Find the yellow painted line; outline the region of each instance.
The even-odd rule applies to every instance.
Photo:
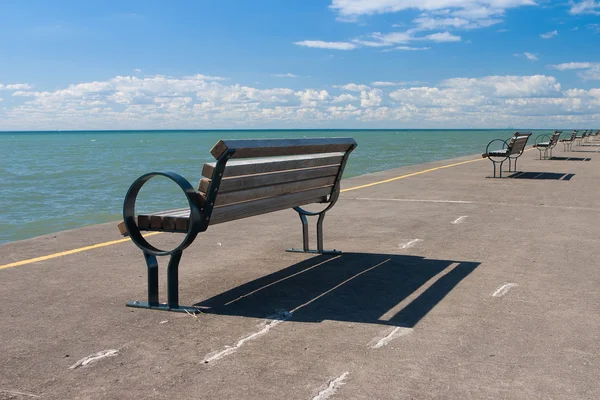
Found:
[[[69,255],[81,252],[95,249],[126,242],[131,239],[126,238],[83,247],[66,251],[20,261],[2,265],[0,265],[0,270],[15,267],[52,259]],[[344,189],[340,192],[345,192],[360,189],[390,182],[442,169],[479,161],[484,158],[480,158],[442,166],[416,172],[364,185]],[[163,232],[154,232],[143,235],[146,236],[161,234]]]
[[[4,269],[33,263],[47,260],[77,253],[90,250],[112,245],[127,242],[131,239],[126,237],[125,239],[121,239],[97,244],[66,251],[52,254],[45,256],[24,260],[7,264],[0,265],[0,270]],[[143,235],[146,237],[162,233],[163,232],[154,232]]]
[[[474,162],[479,161],[485,159],[483,158],[479,159],[475,159],[447,165],[442,166],[420,171],[388,179],[367,184],[349,188],[344,189],[339,192],[345,192],[365,188],[394,181],[414,176],[434,171]]]

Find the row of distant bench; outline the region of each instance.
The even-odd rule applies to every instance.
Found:
[[[488,158],[493,164],[494,172],[493,176],[496,177],[498,169],[498,176],[502,178],[502,167],[505,161],[509,162],[508,172],[516,172],[517,159],[521,156],[532,133],[530,132],[516,132],[509,140],[495,139],[489,142],[484,153],[482,155],[483,158]],[[572,145],[575,142],[579,145],[600,134],[600,130],[586,130],[579,134],[579,130],[573,130],[570,136],[562,139],[559,139],[563,131],[556,131],[551,135],[543,134],[538,136],[535,141],[533,147],[539,150],[540,154],[540,159],[547,159],[552,157],[552,150],[558,143],[562,143],[565,151],[571,151]]]

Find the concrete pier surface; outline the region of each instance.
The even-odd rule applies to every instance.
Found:
[[[118,234],[115,222],[0,245],[0,399],[573,399],[600,399],[600,247],[597,243],[600,236],[600,147],[591,143],[566,154],[556,147],[556,160],[538,160],[538,151],[529,150],[519,159],[517,176],[491,180],[492,164],[478,155],[385,171],[344,180],[342,197],[325,219],[325,247],[345,251],[340,256],[319,256],[284,252],[285,248],[302,246],[300,221],[293,209],[209,227],[184,253],[180,268],[180,304],[200,306],[207,311],[196,316],[124,307],[128,300],[146,300],[146,267],[140,250]],[[151,238],[158,245],[174,241],[171,234],[157,234]],[[163,295],[166,258],[159,258]]]

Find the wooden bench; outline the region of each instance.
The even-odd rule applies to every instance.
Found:
[[[542,158],[542,152],[543,154],[543,159],[552,158],[552,150],[556,145],[562,132],[557,130],[550,136],[546,134],[539,135],[536,139],[533,147],[538,149],[540,156],[540,161]]]
[[[559,139],[559,143],[562,143],[564,148],[564,151],[571,151],[571,149],[573,142],[574,142],[578,132],[578,130],[573,130],[571,136],[568,138],[563,139]]]
[[[340,191],[340,182],[348,157],[357,145],[353,138],[309,138],[296,139],[221,140],[212,148],[211,154],[217,161],[203,165],[201,181],[196,191],[184,177],[172,172],[154,172],[143,175],[131,184],[124,201],[123,214],[124,221],[118,225],[121,234],[130,236],[132,240],[143,252],[148,267],[148,302],[129,302],[127,306],[185,312],[198,312],[197,308],[178,305],[178,266],[183,252],[194,240],[198,233],[206,231],[208,226],[285,209],[293,208],[299,215],[302,223],[303,248],[287,250],[311,253],[340,253],[336,250],[328,251],[323,249],[323,221],[326,213],[337,201]],[[135,204],[139,191],[146,182],[156,176],[163,176],[177,183],[184,192],[190,208],[136,215]],[[177,232],[186,234],[183,240],[174,250],[162,250],[151,245],[142,235],[141,231]],[[167,272],[167,304],[159,303],[157,256],[170,256]],[[307,216],[317,216],[317,249],[310,249]],[[309,212],[300,207],[314,203],[324,203],[324,209],[319,212]]]
[[[516,172],[517,158],[521,156],[526,146],[527,141],[531,135],[531,132],[515,132],[515,134],[507,141],[500,139],[495,139],[489,142],[486,148],[486,152],[482,154],[482,158],[488,158],[492,161],[494,169],[494,179],[496,176],[496,164],[500,164],[499,173],[499,177],[502,177],[502,164],[507,160],[509,160],[509,172]],[[490,150],[490,147],[497,142],[502,143],[502,149]],[[514,169],[511,168],[512,160],[514,160]]]

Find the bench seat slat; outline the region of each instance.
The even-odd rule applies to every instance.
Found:
[[[223,193],[245,190],[265,186],[269,186],[298,181],[303,181],[316,178],[337,176],[340,166],[336,165],[328,166],[300,169],[253,175],[228,178],[222,179],[219,189],[219,194],[217,198]],[[207,194],[211,179],[208,178],[203,178],[200,182],[198,190]]]
[[[219,193],[216,199],[215,207],[257,199],[277,196],[315,188],[327,187],[332,188],[336,180],[336,176],[329,176],[320,178],[291,182],[269,186],[264,186],[247,190],[231,192]],[[199,193],[202,197],[206,198],[206,193]]]
[[[278,157],[229,161],[223,175],[224,178],[245,175],[249,175],[286,170],[298,169],[330,165],[340,165],[343,159],[344,153],[327,153],[325,154],[320,154],[296,156]],[[217,163],[205,163],[201,172],[204,177],[212,177]]]
[[[291,193],[275,197],[258,199],[214,208],[210,222],[211,225],[285,209],[297,206],[326,201],[327,197],[331,192],[332,187],[322,187],[314,189]],[[161,213],[145,215],[145,214],[138,215],[138,226],[140,230],[147,231],[187,232],[189,225],[189,209],[172,210],[170,214]]]
[[[335,152],[346,152],[357,143],[351,138],[306,138],[304,139],[243,139],[221,140],[211,149],[211,153],[216,160],[228,149],[235,149],[236,151],[231,158],[251,158],[262,157],[283,156],[303,154],[328,153]]]

